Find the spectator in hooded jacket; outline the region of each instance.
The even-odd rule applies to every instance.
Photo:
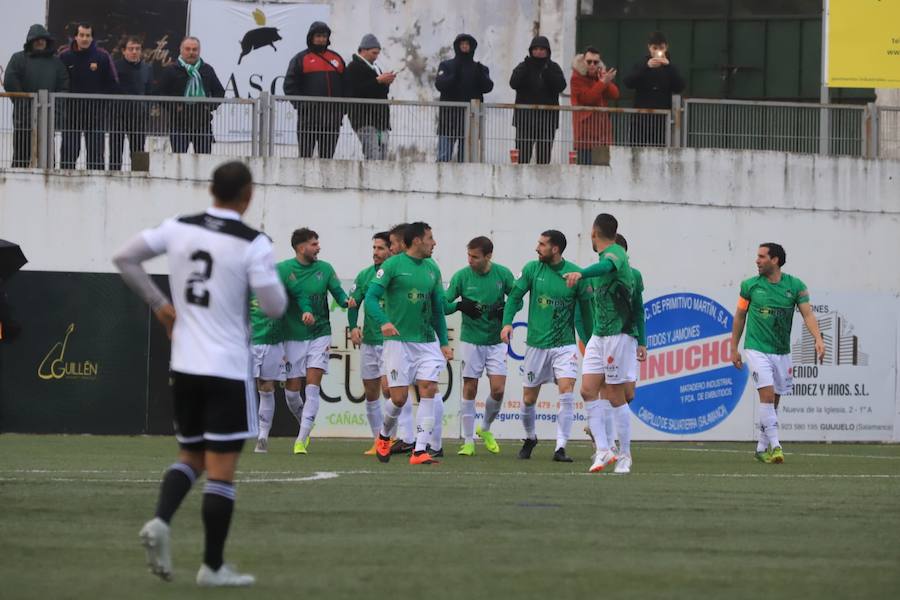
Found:
[[[382,100],[387,99],[390,86],[397,75],[392,71],[385,72],[375,62],[380,54],[381,46],[375,35],[369,33],[362,37],[357,53],[353,55],[351,62],[346,68],[345,81],[349,97]],[[373,104],[353,103],[348,105],[348,115],[351,125],[361,142],[363,154],[366,159],[384,160],[387,156],[388,142],[390,127],[390,107],[386,104]]]
[[[490,77],[488,67],[473,59],[477,45],[476,39],[467,33],[458,34],[453,43],[454,58],[440,62],[435,82],[436,87],[440,93],[439,101],[448,102],[469,102],[473,100],[483,100],[484,95],[490,92],[494,85]],[[452,160],[454,147],[458,145],[457,160],[461,163],[464,159],[463,141],[465,130],[465,121],[466,109],[461,107],[440,107],[438,119],[438,162],[446,162]]]
[[[162,71],[155,91],[156,95],[192,98],[224,98],[224,89],[213,67],[201,59],[201,44],[198,38],[190,36],[183,39],[180,45],[178,59]],[[217,102],[164,102],[161,109],[169,115],[171,131],[170,137],[173,153],[186,153],[192,143],[194,153],[211,154],[214,139],[212,128],[213,112],[219,107]]]
[[[685,83],[677,68],[671,62],[667,40],[661,32],[652,32],[648,40],[648,53],[643,60],[635,65],[624,80],[626,86],[635,90],[634,108],[663,109],[670,110],[672,106],[672,95],[682,93]],[[664,115],[638,115],[632,122],[632,129],[631,143],[637,145],[665,146],[666,142],[666,132],[667,120]]]
[[[573,70],[570,81],[571,106],[607,107],[610,100],[619,99],[619,89],[613,81],[616,75],[616,69],[607,69],[601,58],[599,51],[593,47],[588,47],[583,53],[575,55],[572,65]],[[608,113],[596,111],[572,111],[574,147],[577,153],[578,164],[587,165],[592,164],[593,148],[612,145],[613,141],[612,123]]]
[[[49,92],[68,92],[68,78],[66,67],[53,53],[53,39],[41,24],[30,26],[23,49],[12,56],[6,68],[3,83],[5,91],[33,93],[43,89]],[[13,98],[13,153],[12,168],[30,167],[32,150],[31,139],[32,134],[31,123],[32,98]]]
[[[344,83],[345,63],[339,54],[329,50],[331,30],[326,23],[317,21],[312,23],[307,35],[307,49],[296,54],[290,61],[283,84],[285,94],[293,96],[313,96],[339,98],[345,96]],[[311,157],[318,144],[318,158],[332,158],[337,145],[345,107],[339,102],[322,102],[298,101],[293,103],[298,112],[297,128],[299,157]]]
[[[566,87],[565,76],[560,66],[552,60],[549,42],[545,36],[537,36],[530,43],[528,56],[514,69],[510,79],[510,87],[516,91],[515,104],[520,105],[559,105],[559,95]],[[536,148],[536,164],[546,164],[550,162],[551,150],[559,124],[559,111],[543,109],[515,109],[513,123],[516,130],[516,147],[519,152],[519,163],[528,164]]]
[[[119,170],[123,165],[122,159],[125,139],[127,136],[130,153],[143,152],[149,117],[147,103],[132,100],[116,103],[112,116],[112,125],[110,129],[110,155],[109,164],[110,170]],[[143,61],[143,40],[136,36],[128,36],[121,48],[122,56],[114,62],[119,77],[120,92],[125,95],[148,95],[152,93],[152,83],[153,75],[151,65]]]
[[[104,143],[108,103],[99,100],[69,99],[62,106],[64,121],[61,150],[61,166],[65,169],[73,169],[80,153],[81,136],[84,132],[86,152],[86,169],[105,170]],[[97,46],[94,40],[92,25],[85,23],[76,24],[75,38],[69,46],[60,52],[59,57],[68,70],[70,91],[74,93],[91,94],[114,94],[118,92],[118,77],[111,57],[107,51]]]

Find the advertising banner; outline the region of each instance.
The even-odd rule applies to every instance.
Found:
[[[825,64],[826,82],[829,87],[872,88],[900,88],[900,7],[900,2],[877,0],[826,0],[826,20]]]

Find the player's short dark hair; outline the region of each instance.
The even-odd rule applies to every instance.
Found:
[[[492,254],[494,246],[490,239],[484,236],[478,236],[469,241],[467,245],[467,249],[472,250],[479,249],[485,256]]]
[[[404,240],[404,234],[407,227],[409,223],[400,223],[393,226],[388,232],[389,236],[396,236]]]
[[[414,239],[423,237],[426,231],[431,230],[431,226],[424,222],[413,222],[406,226],[403,233],[404,241],[407,247],[411,246]]]
[[[599,232],[605,239],[614,240],[616,237],[618,227],[618,223],[616,219],[613,215],[606,213],[597,214],[592,227]]]
[[[627,251],[628,250],[628,246],[626,238],[622,235],[618,233],[617,233],[615,237],[615,243],[621,246],[621,247]]]
[[[583,54],[592,53],[602,57],[601,53],[600,52],[596,47],[592,46],[588,46],[583,50]]]
[[[127,35],[123,40],[120,47],[124,50],[127,46],[127,45],[131,43],[135,43],[140,44],[143,48],[144,40],[140,36],[134,35]]]
[[[649,34],[648,39],[648,45],[668,45],[667,39],[663,33],[659,31],[654,31]]]
[[[548,238],[550,244],[559,248],[560,255],[563,253],[567,245],[567,240],[564,234],[557,230],[547,230],[541,233],[541,236]]]
[[[783,267],[786,262],[786,253],[783,247],[777,243],[769,242],[760,244],[760,247],[764,247],[768,249],[769,258],[777,258],[778,260],[779,267]]]
[[[292,248],[296,248],[300,244],[304,243],[312,239],[318,239],[319,237],[315,231],[305,227],[296,229],[292,234],[291,239],[291,244]]]
[[[87,29],[91,31],[92,37],[94,33],[93,26],[90,22],[82,21],[81,22],[77,22],[73,24],[72,31],[72,36],[77,35],[79,28]]]
[[[240,199],[242,193],[246,186],[251,185],[253,180],[251,171],[245,164],[239,161],[231,161],[220,165],[213,171],[211,189],[213,196],[219,201],[225,203],[233,203]]]
[[[380,240],[384,242],[390,247],[390,237],[389,232],[385,231],[375,233],[372,238],[374,240]]]

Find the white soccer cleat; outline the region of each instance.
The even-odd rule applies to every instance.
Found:
[[[619,457],[614,472],[618,474],[626,474],[630,473],[632,464],[632,459],[628,454],[623,456]]]
[[[248,574],[243,574],[236,571],[230,565],[224,564],[216,571],[213,570],[205,564],[202,564],[197,574],[196,581],[197,585],[205,587],[244,587],[253,585],[255,582],[255,576]]]
[[[598,451],[595,453],[593,462],[588,472],[594,473],[601,472],[608,466],[616,462],[616,455],[608,449],[604,451]]]
[[[254,449],[254,453],[268,453],[268,438],[259,438]]]
[[[165,581],[170,581],[172,577],[172,565],[170,543],[170,527],[161,519],[157,517],[145,523],[139,534],[141,542],[145,549],[148,567],[153,574],[158,576]]]

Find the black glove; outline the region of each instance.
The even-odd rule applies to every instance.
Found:
[[[482,314],[482,310],[478,306],[476,302],[470,299],[463,297],[457,304],[458,310],[467,316],[474,319],[480,318]]]

